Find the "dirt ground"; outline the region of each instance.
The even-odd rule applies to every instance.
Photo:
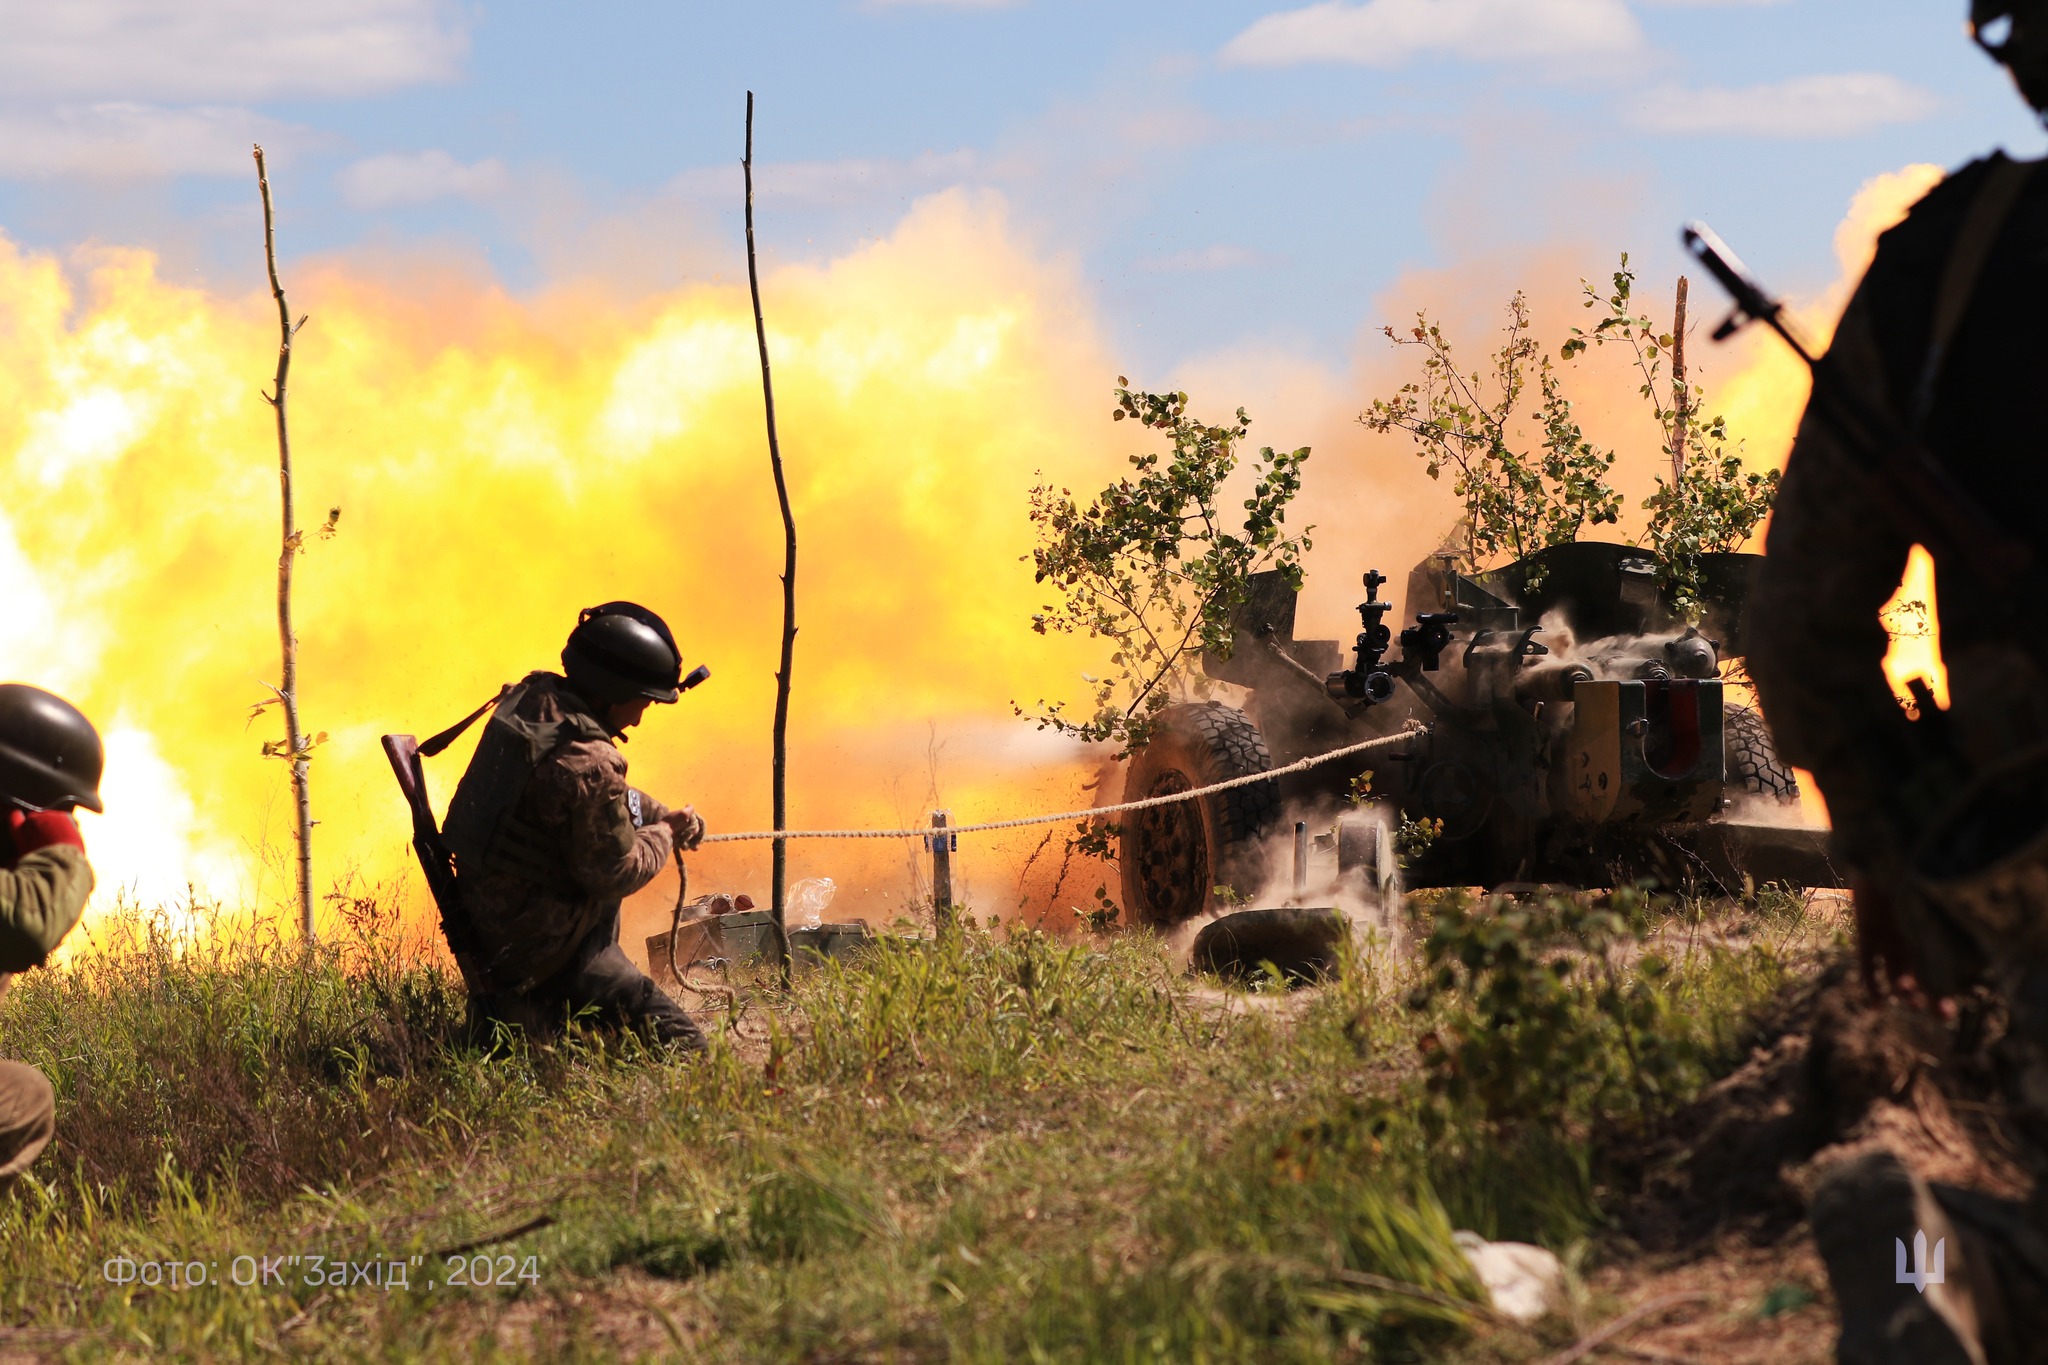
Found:
[[[2004,1021],[1988,998],[1965,1000],[1955,1026],[1901,1004],[1872,1004],[1849,963],[1839,962],[1786,999],[1759,1029],[1749,1060],[1657,1131],[1613,1150],[1611,1176],[1624,1191],[1620,1237],[1603,1251],[1588,1286],[1632,1310],[1671,1299],[1600,1354],[1649,1361],[1818,1362],[1831,1360],[1836,1330],[1826,1276],[1804,1222],[1809,1193],[1830,1165],[1878,1145],[1888,1147],[1926,1180],[2024,1199],[2034,1180],[1998,1090],[1997,1045]]]
[[[1832,1303],[1827,1294],[1825,1271],[1809,1240],[1802,1233],[1770,1246],[1756,1246],[1737,1236],[1674,1256],[1654,1256],[1627,1265],[1611,1265],[1588,1278],[1591,1290],[1620,1299],[1626,1312],[1666,1303],[1600,1351],[1602,1357],[1667,1362],[1713,1362],[1717,1365],[1821,1365],[1832,1360],[1835,1331]]]
[[[1760,1028],[1748,1061],[1653,1133],[1612,1153],[1624,1187],[1639,1191],[1625,1219],[1628,1233],[1654,1252],[1676,1251],[1732,1231],[1765,1245],[1796,1230],[1814,1181],[1831,1163],[1881,1144],[1890,1148],[1926,1179],[1976,1189],[2007,1198],[2023,1197],[2032,1184],[2018,1136],[2000,1099],[1995,1058],[2003,1020],[1988,997],[1964,1001],[1955,1027],[1902,1004],[1873,1004],[1848,963],[1838,962],[1785,1000]]]

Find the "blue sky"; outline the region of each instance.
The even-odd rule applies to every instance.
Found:
[[[730,4],[449,4],[436,0],[338,0],[312,7],[243,0],[0,0],[0,232],[34,248],[102,241],[158,247],[170,272],[230,287],[250,277],[254,195],[246,146],[260,137],[273,155],[287,261],[314,252],[429,249],[481,255],[517,291],[631,261],[650,286],[741,267],[736,171],[745,89],[758,92],[757,167],[764,250],[773,262],[826,258],[889,231],[918,197],[959,183],[998,189],[1038,249],[1077,261],[1117,352],[1152,370],[1249,341],[1341,365],[1385,287],[1410,268],[1446,268],[1556,241],[1585,248],[1592,270],[1624,248],[1653,270],[1675,269],[1678,222],[1705,216],[1775,283],[1816,289],[1834,275],[1830,232],[1860,183],[1913,161],[1956,165],[1996,145],[2035,155],[2043,137],[2000,73],[1964,39],[1962,0],[1343,0],[1318,4],[916,0]]]

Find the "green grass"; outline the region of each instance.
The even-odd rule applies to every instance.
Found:
[[[1456,996],[1410,1006],[1417,971],[1382,956],[1315,991],[1249,996],[1188,980],[1142,935],[1073,942],[969,927],[935,942],[885,942],[858,964],[805,973],[790,996],[742,982],[732,1031],[706,1061],[677,1061],[601,1037],[487,1054],[460,1044],[460,992],[366,900],[354,903],[357,937],[310,957],[261,933],[223,931],[205,950],[181,951],[149,916],[131,917],[74,967],[25,976],[0,1006],[0,1051],[44,1068],[60,1092],[60,1139],[0,1211],[0,1345],[77,1358],[490,1359],[1281,1361],[1529,1358],[1571,1329],[1503,1330],[1469,1305],[1479,1292],[1449,1237],[1454,1226],[1566,1248],[1600,1229],[1594,1132],[1584,1123],[1504,1127],[1429,1091],[1416,1042],[1454,1022]],[[1740,945],[1671,949],[1655,987],[1736,1050],[1741,1020],[1782,985],[1822,931],[1781,905]],[[235,1257],[310,1255],[383,1265],[422,1256],[405,1290],[303,1284],[304,1262],[279,1285],[234,1286]],[[215,1266],[200,1288],[111,1284],[104,1271],[120,1258]],[[451,1288],[444,1250],[482,1241],[511,1285]]]

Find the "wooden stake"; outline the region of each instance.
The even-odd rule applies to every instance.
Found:
[[[1297,820],[1294,829],[1293,867],[1293,904],[1301,905],[1306,898],[1309,841],[1306,822]]]
[[[1672,363],[1674,416],[1671,449],[1674,478],[1674,494],[1683,486],[1686,448],[1688,442],[1691,407],[1685,360],[1685,340],[1687,316],[1688,279],[1682,275],[1677,280]]]
[[[274,410],[279,458],[282,523],[276,602],[282,657],[282,683],[276,690],[285,716],[286,756],[290,758],[296,817],[297,881],[303,940],[309,945],[315,941],[310,840],[309,740],[301,726],[297,694],[297,643],[292,624],[291,593],[294,561],[303,541],[295,525],[292,464],[287,419],[287,382],[294,337],[307,319],[303,316],[293,324],[276,265],[273,208],[262,147],[253,146],[263,212],[266,267],[279,318],[280,345],[272,393],[264,395]]]
[[[948,830],[949,812],[936,811],[931,814],[931,822],[934,832],[928,837],[932,853],[933,871],[934,931],[941,932],[952,924],[954,903],[952,882],[951,855],[953,842],[957,837]]]
[[[787,760],[786,737],[795,636],[795,582],[797,562],[797,538],[778,441],[770,364],[762,311],[756,254],[751,163],[753,136],[754,94],[747,92],[743,170],[745,185],[745,226],[749,279],[760,359],[770,459],[785,533],[785,556],[783,576],[783,618],[772,748],[772,828],[779,832],[786,828]],[[785,923],[787,840],[777,839],[772,846],[771,915],[775,932],[777,966],[785,985],[791,969]]]

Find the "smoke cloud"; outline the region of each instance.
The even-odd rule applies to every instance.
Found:
[[[341,509],[336,536],[310,540],[297,569],[302,698],[309,728],[328,732],[313,765],[317,881],[398,882],[417,903],[404,812],[377,744],[384,731],[434,732],[528,669],[551,666],[579,607],[627,596],[660,610],[714,680],[636,730],[626,750],[635,782],[671,802],[694,801],[716,829],[765,828],[782,544],[766,463],[751,316],[743,284],[693,283],[641,298],[583,283],[516,298],[474,263],[343,258],[288,267],[292,304],[313,317],[297,344],[291,399],[301,525]],[[1036,636],[1024,493],[1040,474],[1083,494],[1112,479],[1143,441],[1107,421],[1117,364],[1074,266],[1022,238],[998,196],[950,190],[921,199],[887,238],[824,264],[783,266],[763,281],[783,440],[802,539],[790,819],[796,828],[921,824],[936,805],[961,822],[1089,805],[1101,761],[1012,717],[1009,703],[1078,694],[1104,661],[1088,643]],[[145,249],[93,246],[55,257],[0,240],[0,597],[0,674],[53,687],[87,709],[108,737],[107,815],[85,821],[102,886],[90,915],[123,890],[151,903],[203,896],[261,910],[289,895],[289,802],[284,765],[259,753],[280,728],[273,709],[250,716],[276,674],[277,479],[270,410],[257,393],[274,366],[275,314],[266,294],[223,295],[165,280]],[[1259,443],[1316,446],[1295,523],[1319,526],[1299,633],[1349,636],[1358,573],[1375,566],[1399,576],[1442,538],[1455,510],[1404,445],[1371,436],[1351,420],[1369,398],[1397,387],[1409,359],[1366,331],[1350,374],[1252,351],[1208,355],[1172,378],[1206,415],[1247,404]],[[1576,279],[1611,271],[1615,246],[1600,243],[1403,277],[1365,319],[1402,323],[1420,306],[1446,318],[1478,361],[1516,284],[1528,287],[1546,341],[1577,320]],[[1723,358],[1716,396],[1759,466],[1781,461],[1805,387],[1793,361],[1757,341]],[[795,843],[791,875],[831,875],[842,888],[831,912],[887,920],[917,892],[918,852],[895,843]],[[1058,854],[1030,830],[964,843],[958,866],[979,909],[1044,913]],[[1647,492],[1657,441],[1631,377],[1613,357],[1572,367],[1588,425]],[[1931,181],[1919,166],[1868,186],[1842,227],[1844,282],[1858,274],[1876,233]],[[710,847],[691,865],[694,889],[767,892],[767,844]],[[443,802],[468,754],[467,740],[429,768]],[[1099,868],[1072,874],[1052,914],[1089,899]],[[631,930],[663,914],[671,883],[644,892]],[[1813,322],[1831,321],[1847,284],[1812,302]]]

